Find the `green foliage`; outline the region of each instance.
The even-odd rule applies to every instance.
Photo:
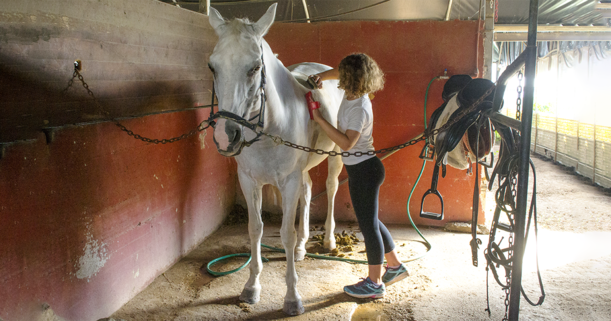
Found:
[[[554,113],[550,103],[539,103],[535,102],[533,106],[533,111],[534,113],[547,114],[552,114]]]

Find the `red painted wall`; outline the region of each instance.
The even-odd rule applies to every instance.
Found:
[[[147,144],[127,136],[110,122],[91,126],[69,128],[58,131],[53,142],[47,146],[43,133],[37,142],[10,146],[0,164],[0,315],[3,320],[35,320],[42,315],[44,302],[60,317],[67,320],[96,320],[111,314],[218,227],[235,202],[236,175],[235,162],[218,154],[210,135],[195,136],[180,142],[164,145]],[[207,110],[151,116],[124,122],[131,130],[152,137],[173,137],[193,129],[207,115]]]
[[[99,123],[103,118],[77,79],[66,95],[60,94],[72,76],[74,59],[82,60],[82,75],[102,107],[115,117],[140,116],[163,111],[177,112],[122,121],[131,130],[146,137],[159,138],[175,137],[194,129],[210,110],[188,111],[184,109],[211,103],[211,75],[206,64],[217,38],[204,15],[154,0],[47,0],[0,1],[0,23],[5,31],[0,51],[0,143],[7,147],[5,157],[0,160],[0,320],[54,320],[51,310],[61,320],[88,321],[108,317],[219,226],[235,203],[236,177],[235,161],[218,155],[211,135],[197,135],[177,143],[162,145],[148,144],[128,136],[111,123]],[[42,127],[55,128],[55,140],[47,146]],[[93,122],[98,124],[78,127],[72,125]]]
[[[365,52],[374,58],[386,74],[386,87],[377,93],[373,101],[374,113],[374,145],[378,149],[399,145],[416,136],[424,130],[423,114],[424,98],[429,81],[447,69],[449,74],[475,74],[483,65],[483,41],[478,35],[480,29],[477,21],[367,22],[332,22],[309,24],[275,24],[265,38],[286,66],[299,62],[310,61],[320,62],[335,67],[343,57],[353,52]],[[420,171],[422,160],[418,158],[423,142],[402,150],[385,160],[386,178],[380,192],[380,219],[386,223],[407,223],[406,205],[409,193]],[[449,169],[446,178],[440,179],[439,190],[445,198],[445,220],[441,222],[419,218],[420,198],[429,187],[433,167],[429,164],[414,194],[410,208],[414,220],[417,224],[430,225],[441,225],[453,221],[469,221],[471,216],[472,196],[474,177],[465,175],[465,171]],[[338,221],[355,219],[351,206],[347,184],[341,186],[336,199],[336,217]],[[444,81],[435,81],[431,86],[427,109],[428,117],[442,102],[441,97]],[[309,172],[314,182],[313,196],[325,191],[326,162]],[[326,195],[313,202],[311,218],[322,220],[326,214]],[[425,210],[439,211],[438,204],[432,197],[426,202]],[[348,177],[344,170],[339,180]],[[480,214],[480,222],[485,220]],[[271,209],[273,204],[267,204]]]

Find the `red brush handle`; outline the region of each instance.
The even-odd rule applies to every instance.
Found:
[[[309,92],[305,95],[307,103],[310,117],[311,120],[313,120],[313,115],[312,111],[315,109],[316,109],[320,108],[320,103],[316,101],[312,98],[312,94],[313,93]]]

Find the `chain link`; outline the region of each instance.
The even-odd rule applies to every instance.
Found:
[[[347,152],[326,151],[296,144],[289,141],[286,141],[279,136],[269,134],[262,131],[254,131],[257,135],[269,137],[276,145],[283,145],[310,153],[315,153],[319,155],[338,156],[346,157],[351,156],[360,157],[366,155],[370,156],[378,154],[396,151],[416,144],[429,138],[434,136],[447,129],[452,125],[459,121],[467,114],[474,111],[483,101],[488,96],[495,90],[497,84],[494,84],[477,100],[467,108],[462,110],[453,120],[448,122],[441,127],[424,132],[423,135],[396,146],[373,151],[363,152],[358,151],[353,153]],[[161,144],[172,143],[189,137],[210,127],[211,123],[210,118],[203,121],[194,129],[189,132],[179,136],[167,139],[154,139],[145,137],[135,133],[127,128],[114,118],[101,105],[78,70],[75,68],[72,79],[68,83],[67,87],[62,92],[63,95],[72,86],[75,78],[78,78],[89,95],[95,103],[97,108],[107,119],[111,121],[124,132],[134,138],[148,143]],[[229,119],[235,122],[236,119]]]
[[[494,22],[497,23],[498,23],[498,0],[494,0],[493,3],[494,1]],[[491,3],[492,5],[492,2]]]
[[[522,95],[523,89],[522,85],[523,73],[521,69],[518,74],[517,98],[516,101],[516,118],[517,120],[521,120],[521,115],[522,99]]]
[[[270,138],[278,145],[284,144],[283,145],[310,153],[315,153],[319,155],[338,156],[346,157],[353,156],[358,157],[366,155],[370,156],[383,153],[391,152],[402,149],[406,147],[414,145],[419,142],[427,140],[429,137],[433,137],[441,132],[446,130],[451,126],[461,120],[466,115],[475,110],[484,100],[487,97],[496,89],[496,84],[494,84],[477,100],[467,108],[460,112],[458,114],[453,120],[436,129],[425,131],[422,136],[410,140],[402,144],[396,146],[373,151],[363,152],[346,152],[326,151],[321,149],[317,149],[306,146],[299,145],[282,139],[281,137],[262,132],[257,133]]]
[[[62,91],[62,95],[66,94],[69,88],[71,88],[76,77],[82,84],[83,88],[85,88],[88,94],[94,102],[99,112],[104,115],[107,120],[111,121],[125,133],[134,138],[147,143],[160,144],[173,143],[192,136],[199,132],[203,131],[209,127],[210,127],[210,123],[208,119],[203,121],[194,129],[189,132],[173,138],[165,139],[158,139],[148,138],[135,133],[127,128],[116,119],[112,117],[109,112],[102,107],[92,91],[90,90],[89,86],[85,81],[83,77],[77,69],[75,68],[73,76],[68,83],[66,88]]]
[[[508,316],[510,300],[510,293],[512,276],[511,273],[513,265],[513,249],[514,233],[510,231],[508,239],[508,244],[507,259],[509,263],[509,268],[506,274],[506,282],[507,286],[504,288],[505,296],[505,315],[503,320],[508,320]],[[517,196],[517,168],[513,168],[509,173],[510,177],[511,191],[512,196],[511,201],[514,204],[510,204],[514,210],[516,208],[515,200]],[[507,212],[508,218],[510,221],[510,226],[515,226],[515,211],[513,210]]]

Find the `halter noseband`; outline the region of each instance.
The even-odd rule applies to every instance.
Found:
[[[221,118],[233,121],[243,126],[248,128],[257,134],[256,137],[249,141],[244,142],[244,146],[249,146],[260,139],[263,134],[262,132],[257,132],[257,127],[264,128],[264,119],[266,103],[265,84],[266,86],[266,69],[263,57],[263,49],[261,45],[261,63],[262,61],[260,88],[261,104],[259,113],[250,119],[246,119],[233,113],[226,111],[219,111],[214,114],[214,107],[215,91],[214,80],[213,78],[212,91],[212,100],[209,121],[214,128],[214,119]],[[249,122],[258,117],[258,119],[256,124]]]

